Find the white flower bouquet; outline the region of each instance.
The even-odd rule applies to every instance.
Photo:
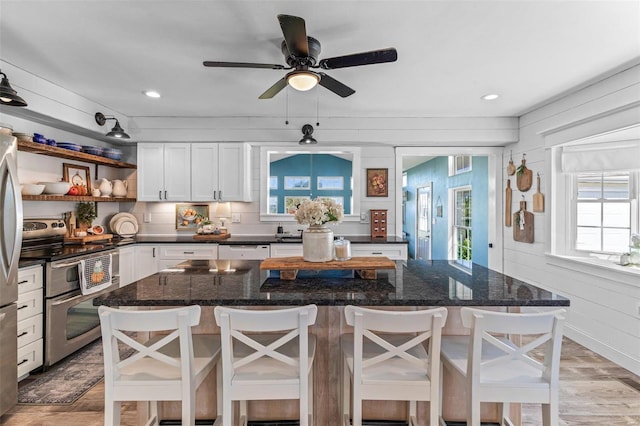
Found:
[[[324,198],[317,198],[314,200],[304,200],[298,207],[294,214],[297,222],[301,224],[320,225],[330,222],[341,222],[343,218],[343,207],[332,199]]]

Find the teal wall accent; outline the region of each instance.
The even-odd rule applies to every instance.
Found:
[[[329,154],[298,154],[270,163],[270,176],[276,176],[278,180],[278,188],[270,191],[271,196],[278,196],[278,213],[285,213],[284,196],[309,196],[313,199],[320,197],[343,197],[345,214],[351,214],[351,202],[352,192],[351,188],[352,162]],[[311,176],[311,190],[284,190],[284,176]],[[344,190],[318,190],[317,185],[317,176],[343,176]]]
[[[432,212],[433,216],[431,237],[432,249],[432,260],[439,260],[448,259],[448,225],[447,220],[449,212],[448,190],[452,188],[470,185],[472,189],[472,262],[488,267],[488,157],[472,157],[472,171],[449,177],[448,172],[448,156],[435,158],[419,165],[407,171],[407,187],[403,188],[407,193],[407,200],[405,206],[405,221],[403,225],[403,231],[409,234],[409,256],[415,259],[416,213],[416,188],[432,184]],[[439,197],[443,207],[443,217],[436,217],[436,203]]]

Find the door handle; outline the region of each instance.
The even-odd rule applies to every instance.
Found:
[[[19,310],[24,309],[29,307],[29,305],[23,305],[17,308],[17,310]]]
[[[24,359],[18,363],[17,366],[19,366],[29,361],[28,359]]]
[[[152,257],[154,257],[155,259],[156,255],[156,249],[155,246],[152,250]]]
[[[218,192],[218,200],[220,200],[221,202],[222,198],[222,192],[220,189]]]
[[[217,193],[214,189],[213,194],[213,199],[216,200],[217,200]]]
[[[167,192],[165,189],[164,194],[164,198],[166,201],[167,197]]]
[[[24,281],[20,281],[19,280],[18,285],[25,284],[29,282],[29,280],[22,280]]]
[[[23,337],[24,336],[28,334],[29,334],[29,333],[25,331],[26,332],[23,332],[17,335],[17,338]]]
[[[159,199],[162,200],[162,192],[163,191],[159,190]]]

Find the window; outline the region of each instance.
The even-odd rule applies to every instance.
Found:
[[[472,262],[472,220],[471,216],[472,202],[471,189],[468,187],[464,188],[459,188],[454,190],[454,200],[453,235],[453,259],[470,267]]]
[[[468,155],[456,155],[454,156],[449,156],[449,176],[451,176],[472,171],[472,157]]]
[[[631,232],[632,219],[631,181],[632,173],[627,172],[619,173],[576,173],[574,182],[575,194],[574,222],[575,242],[574,246],[575,250],[599,253],[623,253],[628,251]]]

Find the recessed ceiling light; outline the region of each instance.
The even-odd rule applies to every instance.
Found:
[[[156,91],[150,90],[142,92],[147,96],[153,98],[159,98],[162,96]]]
[[[486,100],[494,100],[500,97],[499,96],[498,94],[487,94],[483,96],[482,95],[481,99]]]

